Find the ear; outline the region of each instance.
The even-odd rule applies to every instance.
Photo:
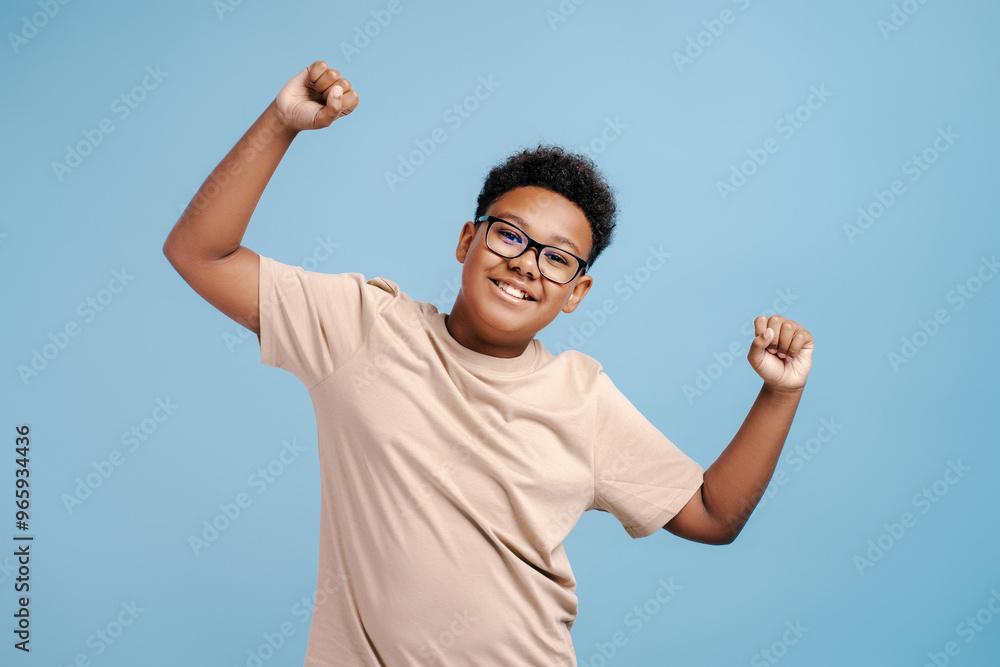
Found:
[[[565,313],[572,313],[589,291],[593,282],[593,278],[589,274],[585,274],[577,280],[576,284],[573,288],[567,301],[562,310]]]
[[[475,224],[470,221],[466,221],[461,230],[458,245],[456,249],[456,258],[459,262],[464,264],[467,254],[472,245],[477,230]]]

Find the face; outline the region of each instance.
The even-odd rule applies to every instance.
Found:
[[[463,264],[462,287],[449,318],[449,328],[456,339],[467,347],[496,356],[517,356],[534,336],[561,312],[572,313],[590,289],[592,277],[578,274],[570,283],[561,285],[541,276],[537,264],[537,249],[532,249],[515,258],[503,258],[487,248],[484,239],[488,223],[466,222],[461,232],[455,257]],[[486,213],[515,224],[537,242],[560,247],[586,260],[590,252],[592,241],[590,225],[582,210],[563,196],[539,187],[530,186],[515,189],[505,194],[490,206]],[[505,286],[521,292],[522,296],[511,295],[503,290]]]

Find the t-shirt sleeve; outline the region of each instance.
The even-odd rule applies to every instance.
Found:
[[[687,502],[702,485],[704,470],[700,465],[685,454],[644,417],[615,386],[605,373],[600,372],[598,378],[594,452],[594,502],[592,508],[613,514],[633,539],[650,535],[665,525]]]
[[[328,274],[308,271],[301,267],[284,264],[266,256],[260,256],[259,293],[261,363],[289,371],[310,389],[332,373],[358,350],[383,309],[400,294],[398,286],[380,277],[368,281],[359,273]]]

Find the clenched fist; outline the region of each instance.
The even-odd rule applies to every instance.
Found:
[[[325,61],[317,61],[293,77],[281,90],[275,100],[275,108],[282,123],[288,128],[296,131],[326,128],[337,118],[348,115],[357,107],[359,100],[357,92],[353,90],[349,81],[343,78],[338,70],[330,68]]]
[[[755,336],[748,353],[748,361],[765,383],[775,390],[793,392],[803,390],[811,365],[814,342],[812,334],[800,324],[779,315],[774,315],[769,318],[761,315],[755,319]]]

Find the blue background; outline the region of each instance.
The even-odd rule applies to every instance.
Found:
[[[787,0],[694,3],[402,2],[399,14],[385,14],[387,3],[58,2],[6,2],[1,12],[4,113],[0,254],[3,372],[0,542],[13,545],[14,425],[31,425],[31,654],[13,650],[13,546],[0,549],[0,663],[14,665],[146,665],[244,665],[284,622],[295,630],[262,664],[301,665],[309,630],[304,605],[315,593],[319,503],[314,411],[304,387],[290,374],[260,364],[257,340],[197,296],[163,258],[161,244],[198,186],[290,78],[317,58],[341,69],[361,96],[358,111],[329,129],[298,137],[261,200],[243,243],[263,255],[323,272],[353,271],[390,277],[414,297],[450,308],[460,271],[453,249],[489,167],[519,148],[541,141],[589,151],[617,191],[622,212],[616,241],[594,266],[595,287],[577,313],[560,318],[539,336],[552,352],[575,346],[601,361],[616,384],[671,440],[707,468],[732,438],[759,390],[760,380],[745,362],[747,321],[781,310],[814,333],[815,360],[773,484],[736,543],[722,548],[690,543],[664,532],[633,541],[607,513],[587,512],[565,543],[579,583],[580,616],[572,632],[580,665],[925,665],[1000,664],[1000,621],[997,535],[997,308],[1000,283],[987,263],[1000,249],[996,197],[1000,52],[995,41],[1000,5],[987,1],[915,2],[888,2],[797,3]],[[253,502],[197,556],[188,542],[241,492]],[[307,448],[258,494],[249,478],[293,440]],[[385,180],[438,127],[448,137],[399,184]],[[444,115],[475,92],[480,76],[500,84],[457,126]],[[897,178],[905,188],[867,229],[844,229],[881,198]],[[122,463],[83,500],[66,503],[117,449]],[[416,222],[427,247],[419,256],[401,233]],[[725,197],[718,190],[736,168],[752,174]],[[644,270],[651,246],[672,254],[661,269]],[[129,451],[121,436],[145,421],[145,440]],[[930,163],[915,181],[905,163],[925,152]],[[661,579],[680,587],[666,605],[655,601]],[[177,406],[162,424],[151,420],[159,399]],[[128,627],[115,627],[123,605],[142,609]],[[82,144],[82,155],[69,172],[53,166]],[[115,270],[133,277],[117,294],[107,290]],[[72,324],[80,327],[60,350],[50,341]],[[801,121],[791,136],[776,123],[797,112]],[[747,163],[772,138],[763,165]],[[615,311],[605,319],[596,314],[609,298]],[[976,632],[963,620],[980,613]],[[641,289],[617,289],[630,277]],[[101,312],[81,306],[102,298]]]

